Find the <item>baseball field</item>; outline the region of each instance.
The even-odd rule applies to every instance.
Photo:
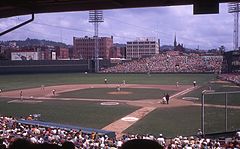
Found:
[[[151,74],[150,76],[146,74],[95,74],[73,73],[65,73],[60,74],[36,74],[0,75],[0,87],[2,91],[0,94],[0,115],[9,115],[17,117],[25,117],[31,114],[41,114],[40,120],[44,121],[53,122],[114,131],[118,134],[128,133],[133,134],[152,134],[157,135],[161,132],[164,136],[173,137],[177,135],[194,135],[200,127],[201,121],[201,94],[203,90],[210,89],[216,92],[221,91],[239,91],[240,87],[228,82],[217,80],[215,74]],[[225,130],[225,111],[224,107],[225,101],[223,95],[208,95],[206,98],[206,121],[205,123],[206,133],[221,132]],[[228,97],[228,130],[235,130],[240,128],[240,94],[230,94]],[[170,94],[170,99],[169,104],[162,104],[162,97],[166,94]],[[192,84],[195,79],[198,85],[194,88]],[[107,83],[103,82],[106,77]],[[22,90],[22,97],[19,96]],[[178,82],[178,87],[175,83]],[[52,93],[55,89],[55,94]]]

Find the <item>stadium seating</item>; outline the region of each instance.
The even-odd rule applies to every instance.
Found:
[[[192,55],[194,54],[175,55],[159,54],[154,56],[140,59],[127,62],[108,68],[102,70],[101,72],[106,73],[126,73],[130,72],[139,73],[151,72],[155,73],[164,72],[188,72],[192,73],[201,72],[219,72],[221,69],[223,59],[222,56],[201,56],[197,54]]]
[[[236,73],[232,74],[224,74],[218,75],[218,77],[219,79],[232,82],[238,85],[240,85],[240,74],[239,73]]]
[[[101,149],[108,148],[115,149],[119,148],[128,149],[134,148],[142,143],[141,147],[148,145],[154,146],[152,148],[196,148],[198,149],[203,148],[240,148],[240,132],[235,133],[231,138],[224,138],[223,142],[216,138],[211,138],[211,139],[200,136],[192,136],[188,137],[178,136],[174,138],[165,139],[161,133],[157,137],[151,134],[145,135],[124,135],[120,138],[111,138],[106,135],[101,135],[95,132],[90,133],[92,134],[87,134],[80,130],[65,128],[61,128],[48,125],[49,126],[41,126],[36,123],[32,124],[20,123],[25,121],[19,121],[12,117],[0,116],[0,148],[3,149],[19,149],[23,147],[27,149],[34,148],[41,148],[72,149],[75,147],[81,149],[93,149],[91,148]]]

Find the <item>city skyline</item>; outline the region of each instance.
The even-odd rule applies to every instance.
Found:
[[[190,48],[211,49],[220,47],[221,45],[225,46],[228,50],[232,50],[233,44],[233,14],[229,14],[228,12],[227,4],[220,4],[220,14],[193,15],[193,11],[192,6],[181,6],[161,7],[139,8],[125,9],[103,10],[104,22],[99,25],[99,36],[114,36],[114,43],[125,43],[134,40],[139,37],[152,37],[159,38],[161,42],[161,45],[173,45],[174,37],[176,33],[178,42],[184,44],[185,47]],[[50,13],[40,14],[36,14],[34,21],[27,25],[0,37],[0,40],[24,40],[27,38],[31,38],[51,40],[73,45],[73,37],[93,36],[94,34],[93,25],[88,22],[88,11],[82,11],[80,12]],[[20,16],[0,19],[0,29],[2,31],[27,19],[31,16]]]

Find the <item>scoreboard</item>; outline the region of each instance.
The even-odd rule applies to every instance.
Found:
[[[240,50],[236,50],[238,51],[229,51],[224,53],[223,64],[223,72],[229,73],[240,72]]]

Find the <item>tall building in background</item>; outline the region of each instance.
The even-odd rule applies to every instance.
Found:
[[[81,38],[75,37],[73,37],[73,42],[74,50],[73,48],[74,58],[81,59],[94,59],[95,57],[95,39],[94,37],[90,37],[87,36],[83,37],[79,37]],[[113,38],[112,36],[110,37],[98,37],[99,49],[99,58],[108,59],[110,58],[110,53],[111,49],[113,46]]]
[[[126,58],[128,59],[132,59],[145,57],[152,56],[156,54],[159,54],[159,45],[158,41],[154,40],[156,39],[152,37],[148,38],[138,38],[137,40],[133,41],[131,41],[127,42],[126,51]]]

